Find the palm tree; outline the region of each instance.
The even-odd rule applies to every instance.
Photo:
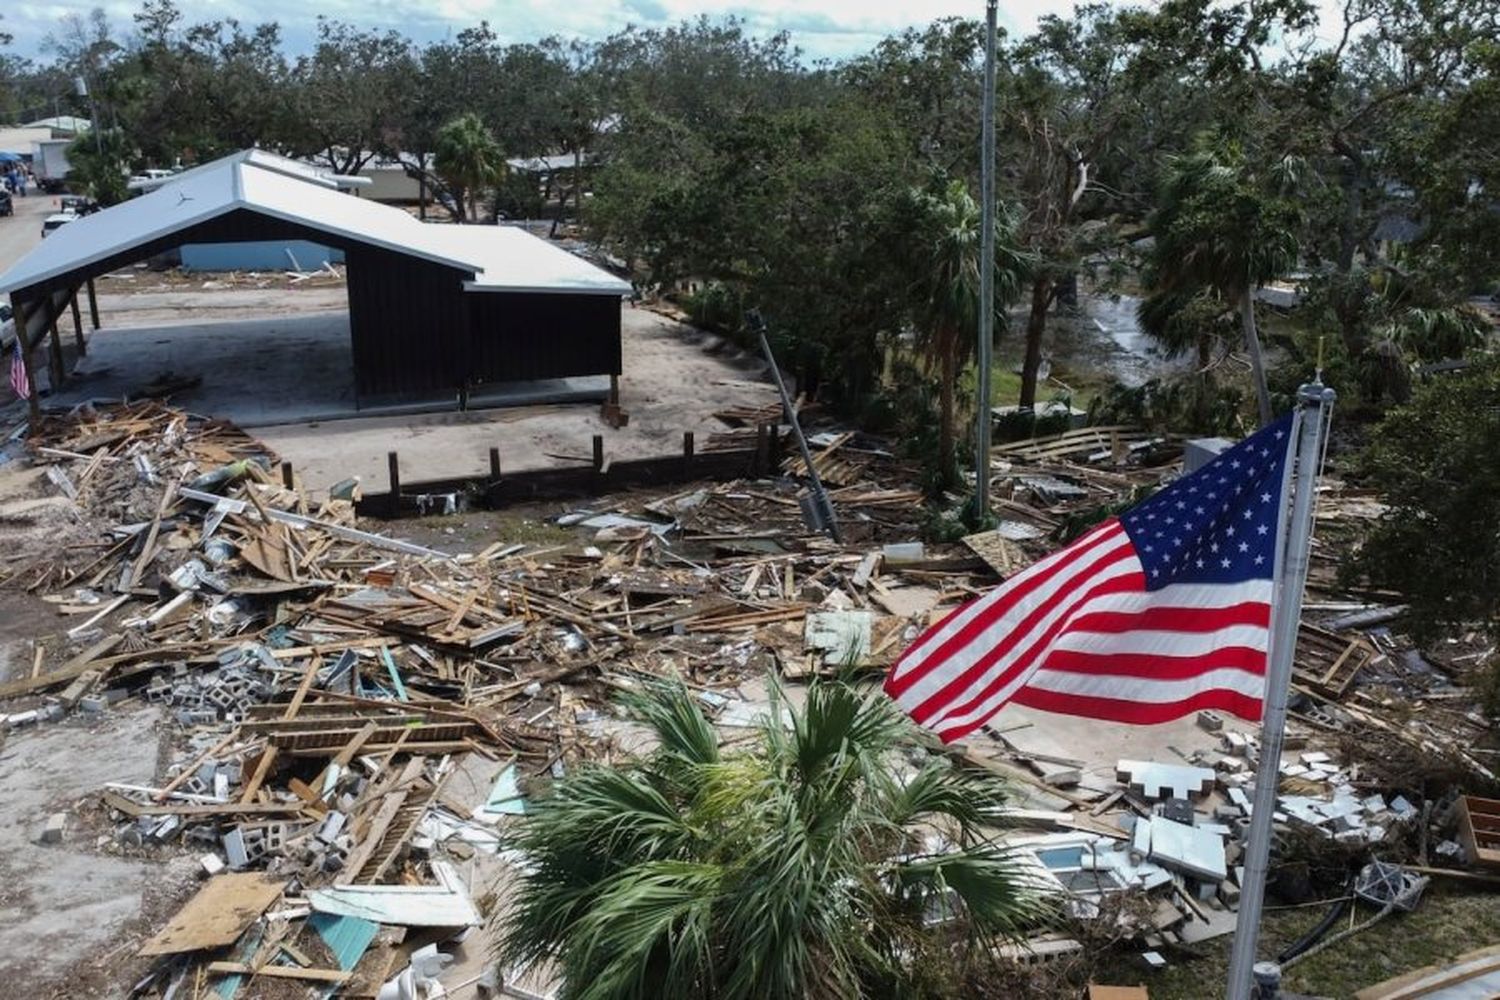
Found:
[[[1171,160],[1149,225],[1155,242],[1144,274],[1148,296],[1141,310],[1149,329],[1160,328],[1172,302],[1190,302],[1206,290],[1216,294],[1226,308],[1238,311],[1257,395],[1261,423],[1271,420],[1271,405],[1254,306],[1254,290],[1291,268],[1297,259],[1298,208],[1269,182],[1251,174],[1241,148],[1201,137],[1194,151]],[[1276,170],[1278,182],[1288,172]]]
[[[562,996],[574,1000],[785,997],[838,998],[861,995],[898,995],[925,971],[912,957],[924,943],[948,947],[960,929],[977,938],[1013,937],[1046,913],[1007,854],[985,836],[980,827],[1003,796],[995,778],[962,773],[938,756],[912,766],[902,750],[915,744],[916,731],[888,699],[833,680],[811,685],[804,710],[795,710],[776,692],[754,743],[730,753],[682,684],[661,684],[627,700],[627,713],[654,733],[655,752],[618,768],[588,765],[566,778],[521,823],[511,842],[527,859],[500,953],[505,962],[555,961],[566,980]]]
[[[460,206],[460,213],[470,221],[478,221],[478,195],[483,188],[499,184],[504,178],[507,167],[502,150],[479,116],[471,112],[453,119],[439,129],[434,146],[434,167],[439,176],[454,187]]]
[[[977,345],[979,317],[981,210],[962,180],[953,180],[939,191],[915,189],[907,193],[903,207],[910,258],[910,292],[918,349],[939,372],[939,480],[949,486],[959,479],[955,462],[955,387],[959,369]],[[995,296],[995,331],[1002,329],[1006,309],[1017,299],[1029,259],[1015,246],[1013,220],[1004,211],[996,213]]]

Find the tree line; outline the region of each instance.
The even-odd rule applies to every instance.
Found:
[[[48,42],[45,63],[5,57],[0,109],[19,120],[55,111],[97,116],[107,141],[80,145],[82,175],[100,187],[121,182],[121,167],[188,165],[255,144],[353,173],[377,157],[401,157],[461,220],[538,214],[546,194],[645,289],[675,295],[696,321],[750,342],[742,317],[753,308],[767,318],[779,358],[805,390],[871,428],[887,428],[930,465],[934,487],[956,486],[978,320],[978,166],[984,28],[976,20],[944,19],[885,38],[867,52],[841,61],[809,61],[782,35],[756,38],[735,18],[622,30],[604,39],[505,44],[485,22],[433,43],[323,18],[308,52],[290,54],[277,25],[191,19],[171,0],[146,0],[123,33],[101,12],[65,18]],[[1488,328],[1472,299],[1496,293],[1500,253],[1500,0],[1343,0],[1331,24],[1306,0],[1168,0],[1152,5],[1083,4],[999,45],[997,336],[1021,358],[1017,402],[1030,407],[1051,395],[1043,372],[1059,308],[1084,289],[1139,294],[1142,329],[1195,364],[1185,376],[1095,399],[1109,417],[1170,423],[1175,429],[1242,431],[1280,405],[1316,365],[1341,392],[1345,412],[1374,416],[1411,399],[1424,367],[1483,349]],[[504,169],[505,158],[561,155],[583,169],[558,171],[550,192]],[[1257,301],[1257,289],[1278,279],[1297,286],[1302,304],[1288,316]]]

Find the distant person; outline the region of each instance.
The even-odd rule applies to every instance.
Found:
[[[18,172],[17,182],[19,193],[23,198],[27,195],[28,174],[25,171]]]

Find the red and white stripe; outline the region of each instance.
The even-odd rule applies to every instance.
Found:
[[[1225,710],[1253,722],[1260,717],[1268,641],[1272,582],[1266,578],[1231,584],[1181,583],[1147,591],[1143,569],[1125,528],[1113,517],[1065,548],[1036,563],[981,598],[964,605],[922,635],[901,657],[885,681],[885,690],[909,715],[950,743],[975,731],[1010,701],[1047,711],[1142,724],[1166,721],[1203,709]]]
[[[20,399],[28,399],[30,395],[30,389],[27,375],[25,358],[21,348],[19,334],[14,345],[14,347],[10,369],[10,384],[15,395]]]

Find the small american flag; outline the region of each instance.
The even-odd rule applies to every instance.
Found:
[[[26,361],[22,350],[19,336],[16,337],[10,369],[10,384],[16,396],[20,399],[28,399],[30,395],[30,389],[27,376]]]
[[[928,628],[902,655],[885,681],[885,692],[916,720],[950,743],[973,732],[1009,702],[1053,712],[1139,724],[1161,723],[1204,709],[1224,710],[1252,722],[1261,717],[1279,524],[1285,511],[1284,474],[1292,437],[1292,416],[1273,423],[1118,517],[1114,517]]]

